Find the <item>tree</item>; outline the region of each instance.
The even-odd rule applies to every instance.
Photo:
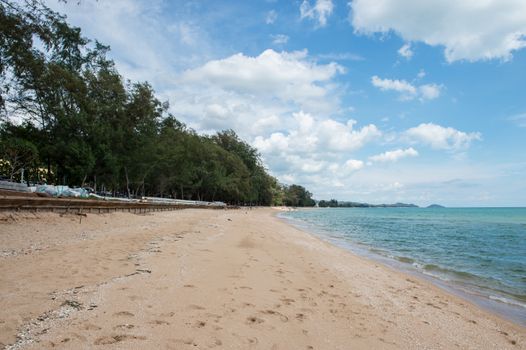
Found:
[[[306,190],[303,186],[293,184],[293,185],[285,188],[284,195],[284,201],[285,205],[289,206],[306,207],[315,206],[315,201],[311,198],[312,194]]]
[[[11,181],[15,180],[15,176],[20,177],[22,169],[28,170],[34,166],[38,158],[38,152],[36,146],[29,141],[15,137],[2,137],[0,140],[0,160],[2,160],[2,173],[8,177]]]
[[[40,0],[0,1],[0,117],[0,142],[3,165],[10,178],[15,178],[22,168],[28,168],[33,180],[77,186],[88,184],[96,189],[130,197],[146,195],[157,195],[188,199],[221,200],[237,204],[247,203],[260,205],[285,204],[300,206],[313,205],[311,194],[299,185],[283,186],[268,173],[256,149],[243,140],[232,130],[222,131],[211,137],[199,135],[180,122],[168,112],[169,104],[161,102],[148,82],[124,82],[112,61],[106,57],[109,47],[83,37],[80,29],[69,25],[65,17],[51,10]]]

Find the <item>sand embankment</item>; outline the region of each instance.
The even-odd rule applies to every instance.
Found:
[[[252,349],[526,349],[526,329],[486,312],[425,282],[334,247],[275,218],[271,209],[222,211],[193,209],[144,215],[121,213],[86,216],[47,214],[0,214],[0,343],[9,348],[118,349],[204,349],[211,348]]]

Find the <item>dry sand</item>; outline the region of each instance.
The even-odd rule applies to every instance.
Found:
[[[50,214],[0,214],[0,345],[10,349],[206,349],[210,348],[245,349],[526,349],[526,329],[501,319],[428,283],[330,245],[275,218],[271,209],[253,210],[188,210],[137,215],[124,213],[82,216]]]

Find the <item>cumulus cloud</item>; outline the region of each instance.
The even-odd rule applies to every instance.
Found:
[[[328,81],[338,74],[346,72],[343,67],[335,63],[320,65],[308,60],[306,51],[284,52],[279,53],[269,48],[255,58],[239,53],[223,59],[210,61],[198,68],[186,71],[183,75],[183,80],[189,82],[205,81],[229,89],[247,91],[255,93],[272,93],[286,99],[303,97],[307,98],[324,96],[326,92],[318,83]]]
[[[333,62],[326,64],[319,64],[309,58],[307,51],[279,52],[269,49],[254,57],[239,53],[223,59],[209,61],[203,65],[194,69],[188,70],[182,75],[180,81],[189,91],[183,95],[178,91],[174,92],[173,99],[176,106],[187,101],[195,106],[197,97],[202,101],[206,95],[206,104],[215,103],[224,104],[231,100],[233,105],[240,105],[246,110],[256,110],[254,115],[251,119],[260,114],[255,107],[260,105],[263,110],[268,110],[269,106],[275,106],[280,109],[280,113],[269,111],[266,115],[280,114],[284,111],[304,110],[310,112],[332,114],[339,106],[338,96],[335,92],[337,85],[332,81],[336,76],[345,72],[343,67]],[[232,125],[225,124],[225,127],[238,127],[239,125]]]
[[[413,96],[417,94],[417,89],[411,84],[404,80],[400,80],[382,79],[375,75],[371,79],[372,84],[376,87],[383,91],[386,91],[390,90],[399,92],[406,95]]]
[[[422,123],[416,127],[410,128],[405,132],[405,136],[411,141],[428,145],[435,149],[458,151],[469,148],[472,142],[477,140],[481,140],[483,136],[478,132],[463,132],[450,127],[445,127],[431,123]]]
[[[418,152],[413,148],[411,147],[406,149],[398,149],[393,151],[389,151],[376,155],[369,157],[369,160],[373,162],[395,162],[403,158],[410,157],[414,157],[418,156]]]
[[[293,114],[294,123],[289,126],[288,131],[274,132],[267,136],[256,136],[252,144],[261,152],[263,158],[275,176],[284,182],[286,177],[295,174],[295,179],[300,180],[304,183],[318,186],[323,183],[327,186],[342,186],[347,181],[347,177],[364,168],[364,161],[348,157],[349,155],[381,137],[381,133],[373,123],[356,129],[356,121],[350,120],[343,122],[328,118],[321,119],[304,112],[298,112]]]
[[[512,57],[512,52],[520,49],[526,46],[526,2],[522,0],[487,0],[483,1],[475,0],[380,0],[376,1],[362,0],[353,0],[350,4],[351,9],[350,18],[356,32],[366,34],[395,32],[407,41],[421,41],[432,46],[443,46],[446,59],[449,63],[459,60],[474,61],[484,59],[500,59],[507,60]]]
[[[334,7],[332,0],[315,0],[315,4],[312,6],[309,0],[304,0],[300,7],[300,19],[308,18],[316,21],[320,27],[324,27],[327,23],[327,18],[332,14]]]
[[[283,45],[287,43],[289,39],[290,38],[286,35],[282,34],[278,34],[274,35],[270,35],[273,40],[273,44],[278,45]]]
[[[354,127],[356,121],[350,120],[345,123],[330,119],[317,120],[310,114],[301,111],[293,114],[295,125],[286,134],[279,132],[273,133],[267,138],[260,136],[255,138],[254,145],[260,149],[262,153],[277,153],[288,150],[299,153],[326,152],[347,152],[356,150],[364,146],[368,142],[380,136],[382,132],[373,124],[367,125],[356,131]]]
[[[435,99],[439,97],[441,92],[441,86],[436,84],[427,84],[416,86],[410,83],[405,80],[391,79],[383,79],[375,75],[371,79],[371,83],[376,87],[383,91],[394,91],[399,92],[402,100],[409,100],[413,99],[417,97],[422,100],[430,100]]]
[[[414,53],[411,48],[411,46],[409,43],[405,43],[398,51],[398,54],[408,60],[412,57]]]

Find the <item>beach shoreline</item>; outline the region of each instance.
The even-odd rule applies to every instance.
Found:
[[[349,251],[353,254],[368,260],[370,260],[401,272],[412,276],[430,283],[442,289],[444,292],[452,294],[489,312],[526,328],[526,323],[525,310],[522,306],[503,302],[497,299],[491,299],[484,295],[477,294],[476,291],[464,289],[450,282],[440,279],[435,276],[426,274],[419,270],[409,263],[405,263],[394,258],[375,253],[375,248],[365,245],[359,246],[352,242],[332,237],[320,227],[308,226],[303,221],[282,215],[286,213],[279,212],[275,214],[277,218],[294,227],[342,249]]]
[[[188,349],[192,348],[329,349],[367,348],[388,349],[452,348],[467,349],[526,349],[526,329],[448,293],[428,282],[359,256],[326,242],[275,217],[277,210],[260,208],[253,210],[212,211],[195,209],[139,215],[120,213],[86,216],[47,214],[4,215],[0,224],[0,241],[2,249],[0,272],[0,343],[9,349],[84,348],[88,347],[118,349],[141,348]]]

